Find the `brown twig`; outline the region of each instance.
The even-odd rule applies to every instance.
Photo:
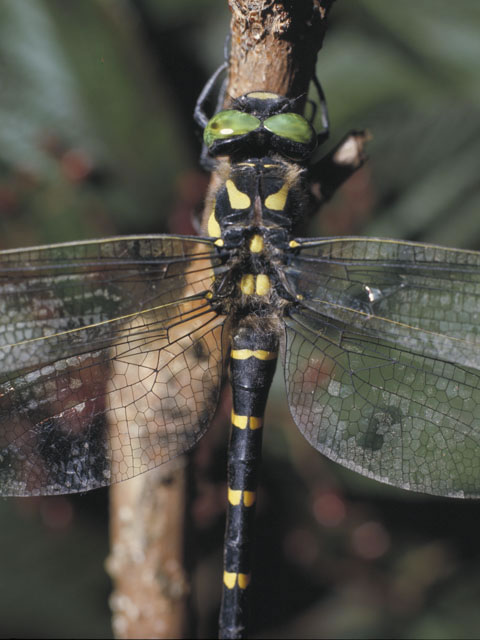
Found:
[[[110,495],[111,507],[110,527],[111,539],[111,550],[106,565],[114,584],[114,590],[111,597],[112,623],[114,633],[116,638],[180,638],[186,635],[188,588],[183,568],[185,470],[183,457],[126,482],[112,486]]]
[[[228,0],[232,12],[231,31],[231,49],[228,85],[226,95],[226,103],[239,96],[254,90],[270,91],[293,98],[306,95],[315,70],[317,55],[322,46],[327,26],[327,17],[334,0]],[[366,159],[364,151],[365,144],[370,138],[368,133],[361,131],[352,131],[312,168],[310,175],[313,195],[315,200],[315,212],[355,172],[362,166]],[[304,107],[301,100],[298,107]]]
[[[288,97],[296,97],[306,94],[314,72],[317,54],[322,46],[326,28],[327,16],[334,0],[228,0],[232,14],[231,27],[231,49],[227,97],[234,98],[253,90],[271,91]]]
[[[307,95],[309,85],[314,75],[317,55],[322,46],[327,26],[327,16],[335,0],[228,0],[232,14],[231,27],[231,46],[227,89],[224,101],[226,105],[239,96],[254,90],[269,91],[294,98]],[[369,133],[362,131],[352,131],[315,165],[311,168],[310,177],[314,206],[312,212],[318,210],[348,178],[366,162],[365,145],[370,138]],[[214,189],[218,179],[214,172],[210,189]],[[205,230],[210,211],[205,211],[203,225]],[[301,110],[304,102],[300,100],[297,104]]]
[[[371,137],[369,133],[364,131],[351,131],[329,152],[311,168],[310,175],[312,195],[315,199],[316,209],[329,200],[341,185],[364,164],[367,158],[364,149]]]

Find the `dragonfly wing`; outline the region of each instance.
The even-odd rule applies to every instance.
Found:
[[[285,373],[289,405],[296,424],[311,444],[330,458],[362,474],[402,488],[446,496],[480,497],[480,370],[478,319],[480,312],[480,254],[402,243],[347,239],[306,243],[286,268],[287,284],[299,299],[298,306],[286,314]],[[449,276],[449,263],[454,273]]]
[[[388,333],[398,346],[419,351],[431,357],[441,357],[466,366],[480,367],[480,253],[415,243],[363,238],[339,238],[299,242],[299,247],[288,259],[284,273],[289,287],[296,296],[301,296],[306,306],[335,319],[342,320],[374,335]]]
[[[34,495],[84,491],[129,478],[188,450],[204,432],[216,407],[223,373],[222,330],[224,320],[211,307],[206,295],[217,269],[215,250],[208,241],[159,236],[47,247],[23,252],[0,252],[0,282],[4,292],[2,315],[3,341],[0,345],[0,494],[4,495]]]
[[[0,374],[38,365],[60,356],[76,353],[79,344],[74,331],[95,324],[95,335],[112,337],[108,321],[178,299],[187,283],[190,293],[199,293],[210,288],[212,269],[220,267],[211,242],[196,238],[168,236],[131,236],[110,239],[60,244],[28,249],[0,251]],[[11,359],[9,347],[15,343],[15,357]],[[72,332],[68,340],[60,338],[65,331]],[[62,352],[56,346],[59,339],[61,343]],[[35,338],[43,339],[33,344]]]

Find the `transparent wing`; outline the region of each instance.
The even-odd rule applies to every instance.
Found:
[[[84,491],[118,481],[148,470],[190,448],[204,432],[216,406],[222,378],[222,329],[224,318],[213,311],[206,295],[221,267],[212,244],[207,239],[152,236],[69,244],[0,253],[0,494],[4,495],[33,495]]]
[[[300,430],[314,447],[336,462],[372,478],[406,489],[447,496],[480,497],[480,377],[477,371],[405,350],[379,338],[375,339],[352,330],[343,324],[314,314],[295,313],[286,319],[285,371],[288,401],[294,419]]]
[[[432,357],[444,357],[455,363],[474,367],[480,365],[480,253],[415,243],[366,238],[340,238],[299,242],[300,246],[290,256],[284,270],[288,285],[294,294],[302,296],[305,306],[338,320],[342,320],[374,336],[390,336],[398,346],[419,351]]]
[[[365,239],[347,239],[304,243],[285,270],[288,285],[299,300],[298,307],[286,315],[285,372],[289,405],[298,427],[313,446],[332,459],[367,476],[400,487],[434,494],[462,497],[480,496],[480,363],[478,318],[480,313],[480,255],[474,252],[452,250],[418,244]]]

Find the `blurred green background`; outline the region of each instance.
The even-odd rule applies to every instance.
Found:
[[[229,17],[226,0],[0,0],[0,246],[4,248],[129,233],[177,232],[192,233],[191,210],[200,205],[207,178],[196,168],[200,141],[190,116],[202,84],[221,61]],[[413,495],[368,481],[325,460],[304,441],[288,416],[281,376],[277,376],[268,414],[258,520],[253,637],[364,638],[477,638],[480,627],[480,585],[479,504]],[[313,235],[366,234],[427,241],[480,249],[480,3],[476,0],[402,0],[336,0],[317,68],[329,103],[333,144],[350,128],[370,129],[369,164],[351,179],[314,220]],[[0,637],[111,637],[108,606],[109,583],[102,566],[108,551],[107,491],[98,491],[86,496],[0,502]],[[216,460],[207,474],[210,487],[200,489],[194,511],[197,565],[193,584],[200,637],[214,636],[220,586],[223,527],[221,500],[225,480],[223,456],[211,456]],[[218,497],[209,504],[206,495]]]

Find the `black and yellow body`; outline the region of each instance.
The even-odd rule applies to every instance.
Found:
[[[224,552],[223,594],[219,625],[220,638],[238,638],[244,636],[248,617],[248,604],[251,573],[251,560],[256,496],[261,455],[264,411],[277,360],[278,342],[276,334],[270,330],[255,329],[247,326],[239,328],[233,336],[230,358],[230,377],[232,388],[232,402],[231,429],[228,458],[228,505]]]
[[[214,283],[214,300],[220,311],[231,318],[231,343],[229,369],[233,403],[228,458],[228,510],[225,536],[223,593],[219,627],[220,638],[244,638],[246,633],[251,569],[250,564],[257,486],[261,455],[264,411],[277,360],[279,344],[279,321],[284,305],[289,303],[287,292],[282,289],[277,270],[281,252],[287,242],[291,220],[286,213],[288,205],[299,200],[303,196],[291,189],[290,181],[300,175],[282,162],[269,159],[250,159],[249,162],[231,166],[221,187],[217,190],[208,221],[209,230],[219,230],[218,251],[229,251],[228,268]]]
[[[259,231],[261,236],[269,235],[273,232],[286,238],[296,223],[301,219],[309,202],[308,193],[305,187],[304,170],[296,164],[277,155],[272,157],[253,158],[237,163],[225,160],[219,166],[218,173],[222,184],[209,194],[207,201],[207,232],[210,236],[220,237],[232,247],[237,239],[236,245],[251,232]]]
[[[220,112],[207,124],[205,138],[213,150],[213,155],[229,152],[230,156],[218,162],[217,179],[207,199],[205,211],[205,225],[208,235],[213,238],[220,254],[226,255],[226,270],[214,281],[212,301],[218,311],[231,319],[231,345],[229,367],[233,403],[228,461],[228,511],[225,537],[223,593],[219,628],[220,638],[245,638],[248,615],[248,597],[251,575],[250,563],[256,495],[261,453],[264,411],[277,360],[280,339],[282,334],[280,322],[287,306],[296,302],[282,281],[281,266],[288,250],[292,230],[305,213],[309,204],[305,179],[305,170],[300,160],[309,156],[316,144],[315,135],[308,122],[296,114],[290,113],[294,127],[301,126],[301,140],[282,139],[271,130],[283,125],[281,111],[293,105],[290,101],[270,93],[256,92],[239,98],[236,105],[243,110]],[[228,132],[237,124],[241,134],[232,137]],[[285,152],[295,155],[296,161],[286,157]]]

